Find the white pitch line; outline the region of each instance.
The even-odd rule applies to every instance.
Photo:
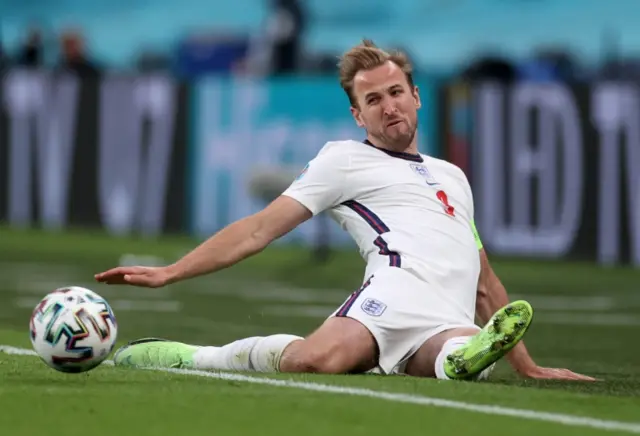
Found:
[[[476,404],[430,397],[380,391],[376,391],[368,389],[343,387],[323,384],[247,376],[229,373],[179,369],[168,369],[160,368],[154,370],[163,372],[258,384],[299,389],[311,391],[372,398],[396,402],[463,410],[484,414],[521,418],[579,427],[587,427],[596,429],[622,431],[636,434],[640,434],[640,423],[636,423],[606,420],[570,415],[488,405]],[[36,356],[34,351],[0,344],[0,351],[6,354]],[[107,365],[112,365],[113,361],[105,361]]]

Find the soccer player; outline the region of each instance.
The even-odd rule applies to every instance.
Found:
[[[305,338],[284,334],[246,338],[220,347],[192,345],[150,338],[135,341],[115,352],[115,365],[135,367],[173,367],[194,369],[275,372],[360,373],[400,374],[447,379],[479,379],[488,377],[496,361],[506,355],[517,372],[527,377],[585,380],[594,379],[563,369],[537,367],[521,341],[532,320],[533,310],[526,301],[509,302],[506,291],[492,270],[475,228],[473,196],[465,174],[455,165],[417,152],[417,111],[422,104],[412,77],[412,65],[402,53],[387,53],[367,40],[344,54],[339,65],[341,85],[348,97],[354,121],[367,132],[365,141],[343,140],[326,143],[285,192],[261,211],[229,225],[175,263],[164,267],[118,267],[96,275],[99,282],[156,288],[226,268],[262,251],[265,246],[325,210],[352,236],[367,264],[362,285],[318,329]],[[481,330],[474,322],[474,315],[485,324]]]

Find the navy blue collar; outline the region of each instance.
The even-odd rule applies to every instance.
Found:
[[[397,152],[384,149],[377,147],[373,144],[366,138],[363,143],[383,152],[392,157],[398,158],[415,162],[423,162],[424,160],[420,154],[415,154],[403,152]]]

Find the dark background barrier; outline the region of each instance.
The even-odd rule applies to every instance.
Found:
[[[186,181],[188,118],[187,86],[162,76],[110,77],[80,80],[72,76],[14,70],[3,76],[0,86],[0,220],[16,226],[32,225],[53,228],[70,226],[99,227],[114,233],[141,233],[153,235],[163,232],[184,232],[187,224]]]
[[[636,83],[599,82],[576,85],[527,83],[508,85],[487,82],[470,84],[458,83],[445,86],[441,92],[443,156],[465,169],[474,188],[477,224],[487,247],[497,255],[512,255],[597,261],[604,264],[625,263],[640,264],[640,90]]]

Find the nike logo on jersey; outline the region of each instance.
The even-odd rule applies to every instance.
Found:
[[[418,164],[413,163],[409,165],[413,171],[420,176],[425,180],[427,184],[431,186],[439,184],[432,175],[425,165]]]

